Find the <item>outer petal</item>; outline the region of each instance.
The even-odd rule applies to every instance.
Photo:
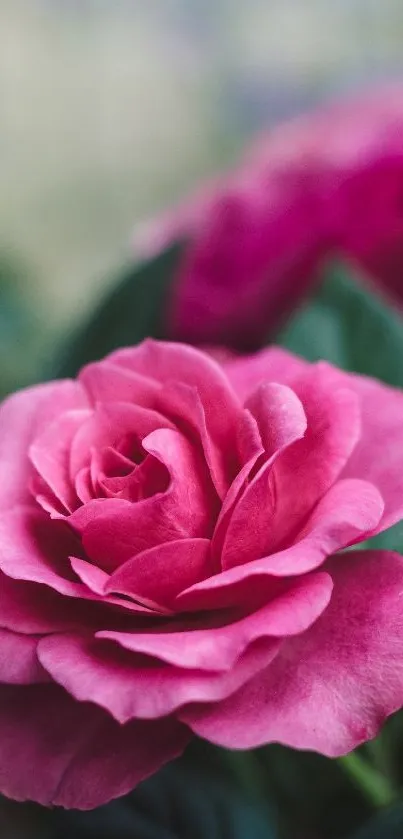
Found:
[[[100,613],[92,604],[90,609],[88,601],[64,597],[46,586],[20,580],[14,580],[0,573],[0,627],[29,635],[71,630],[96,625],[99,629],[100,621]]]
[[[225,361],[223,366],[228,377],[240,397],[245,399],[256,385],[263,381],[277,381],[291,386],[303,398],[297,386],[301,373],[311,375],[311,371],[317,371],[329,388],[345,388],[355,393],[359,399],[361,418],[361,432],[360,437],[343,471],[343,476],[363,479],[371,482],[380,490],[385,502],[385,512],[378,529],[385,529],[400,520],[403,515],[403,436],[401,431],[403,416],[403,393],[374,379],[347,373],[323,362],[313,366],[290,353],[274,348],[246,358],[233,358]]]
[[[375,736],[385,718],[403,705],[403,621],[401,604],[403,591],[403,559],[395,553],[368,551],[335,556],[326,566],[334,581],[334,592],[329,606],[315,624],[302,635],[287,642],[271,666],[229,699],[215,706],[199,706],[187,709],[180,716],[198,734],[217,743],[234,748],[250,748],[274,741],[303,749],[313,749],[332,757],[349,752],[363,742]]]
[[[161,385],[153,379],[113,363],[106,359],[99,362],[88,364],[81,371],[78,378],[88,395],[90,402],[94,406],[99,403],[116,402],[127,402],[149,408],[155,408],[157,395]]]
[[[228,417],[220,417],[220,411],[225,405],[227,414],[231,413],[230,408],[237,412],[239,405],[237,399],[219,365],[214,362],[207,354],[188,345],[170,342],[154,341],[150,339],[135,347],[115,351],[108,358],[112,363],[153,379],[162,384],[172,381],[176,381],[196,387],[209,415],[210,420],[217,430],[223,431],[223,427],[228,421]]]
[[[355,390],[360,399],[362,419],[362,433],[358,444],[343,473],[347,477],[358,477],[370,481],[380,490],[385,502],[384,514],[377,530],[383,530],[400,521],[403,515],[403,392],[369,378],[349,375],[336,370],[337,380],[348,379],[348,387]]]
[[[52,520],[42,511],[26,507],[18,507],[12,512],[3,513],[0,517],[0,568],[8,576],[17,580],[25,580],[44,584],[63,594],[74,596],[85,596],[84,586],[75,583],[71,573],[68,557],[79,548],[78,540],[63,522]]]
[[[48,636],[40,643],[39,654],[41,662],[56,681],[78,700],[94,702],[109,712],[122,725],[132,719],[157,719],[168,715],[190,702],[197,701],[217,701],[231,694],[258,672],[265,668],[277,653],[280,645],[277,640],[266,639],[254,644],[240,656],[235,668],[220,673],[194,670],[184,670],[144,659],[124,651],[107,642],[87,641],[79,636]]]
[[[38,638],[28,636],[14,633],[3,629],[0,632],[0,683],[19,685],[25,685],[49,681],[49,677],[38,661],[37,652]]]
[[[13,512],[4,513],[0,518],[0,567],[4,574],[15,580],[39,583],[66,597],[87,601],[88,618],[90,615],[88,600],[103,607],[108,603],[133,612],[150,612],[146,608],[129,601],[111,598],[105,599],[94,592],[94,589],[81,582],[76,582],[69,554],[77,545],[74,535],[63,522],[51,520],[40,511],[30,508],[18,508]],[[80,603],[76,609],[82,608]],[[84,611],[85,626],[87,624]]]
[[[124,726],[119,725],[106,713],[93,705],[76,702],[60,688],[53,684],[29,687],[0,686],[0,791],[7,796],[21,801],[29,799],[47,806],[54,805],[85,810],[94,808],[128,792],[162,765],[182,752],[190,737],[186,728],[171,718],[152,721],[133,721]]]
[[[226,615],[227,624],[217,626],[217,615],[212,615],[209,622],[205,615],[195,619],[190,630],[187,619],[164,626],[158,631],[136,633],[103,631],[97,633],[97,637],[117,642],[123,649],[153,657],[184,669],[202,669],[210,672],[232,669],[240,656],[252,643],[263,638],[279,638],[300,633],[314,622],[329,602],[332,584],[328,574],[316,573],[295,580],[276,582],[260,589],[260,598],[264,605],[244,617]]]
[[[271,347],[254,354],[245,356],[233,355],[222,356],[221,364],[231,384],[241,401],[245,402],[252,392],[258,388],[262,383],[275,382],[288,385],[298,375],[310,369],[312,365],[301,358],[278,347]]]
[[[28,458],[29,446],[37,434],[49,423],[62,413],[71,409],[86,407],[87,402],[85,394],[78,383],[66,380],[33,387],[20,391],[6,399],[0,406],[0,509],[12,508],[15,504],[28,503],[31,499],[29,485],[33,470]]]

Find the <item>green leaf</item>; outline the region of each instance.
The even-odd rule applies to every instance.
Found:
[[[271,744],[258,750],[266,787],[276,805],[282,830],[281,836],[290,837],[317,837],[321,839],[339,839],[360,826],[374,813],[374,809],[360,790],[355,787],[343,771],[338,761],[316,753],[296,750],[277,744]]]
[[[324,359],[347,370],[376,377],[392,385],[403,387],[403,321],[398,312],[357,281],[352,270],[345,266],[339,265],[330,268],[316,293],[289,321],[286,327],[276,339],[277,343],[311,361]]]
[[[403,807],[401,805],[383,812],[373,819],[357,833],[356,833],[349,839],[402,839],[403,835]]]
[[[142,784],[129,796],[91,812],[84,813],[59,811],[54,818],[54,839],[114,839],[253,839],[276,839],[276,834],[266,811],[260,808],[254,799],[249,798],[232,780],[219,758],[217,767],[212,762],[217,754],[215,749],[201,755],[197,745],[190,754],[168,765],[150,779]]]
[[[277,338],[276,343],[312,361],[324,359],[346,370],[375,377],[391,385],[403,387],[403,319],[399,312],[376,295],[368,290],[355,278],[354,273],[348,266],[337,265],[330,268],[315,295],[291,318],[286,327]],[[403,521],[366,543],[366,547],[399,550],[403,553]]]
[[[176,244],[153,259],[139,265],[129,266],[117,277],[116,281],[92,314],[79,328],[77,332],[70,334],[62,349],[60,356],[48,371],[49,377],[74,376],[84,364],[102,357],[116,348],[137,343],[149,336],[162,339],[165,334],[164,324],[169,298],[170,286],[179,263],[182,247]]]

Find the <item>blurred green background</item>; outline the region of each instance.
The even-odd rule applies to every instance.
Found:
[[[349,88],[360,88],[382,79],[403,76],[403,4],[398,0],[230,0],[0,0],[0,340],[2,391],[30,378],[37,360],[51,354],[55,340],[85,314],[120,264],[129,257],[131,232],[136,221],[146,218],[181,197],[202,178],[234,162],[250,136],[262,128]]]

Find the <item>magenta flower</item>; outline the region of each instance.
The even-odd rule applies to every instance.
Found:
[[[222,342],[238,347],[254,347],[282,320],[314,282],[323,258],[340,253],[356,261],[359,267],[393,296],[403,300],[403,88],[387,88],[372,95],[344,102],[274,129],[248,156],[238,170],[214,184],[165,218],[146,226],[136,234],[135,245],[144,253],[152,253],[173,239],[186,238],[188,245],[177,279],[170,317],[170,329],[173,336],[193,343]]]
[[[87,809],[125,793],[184,748],[192,732],[230,748],[248,748],[274,741],[338,756],[374,736],[385,717],[403,704],[403,560],[396,552],[344,550],[397,522],[403,516],[403,394],[375,381],[347,374],[324,363],[312,365],[274,348],[252,357],[217,362],[206,354],[183,345],[151,342],[119,351],[83,369],[77,380],[54,382],[22,391],[5,400],[0,411],[0,791],[13,798]]]

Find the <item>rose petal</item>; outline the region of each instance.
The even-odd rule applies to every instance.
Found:
[[[52,805],[86,810],[94,808],[129,792],[141,781],[153,773],[162,765],[181,753],[189,740],[189,735],[185,727],[170,718],[152,721],[133,721],[124,726],[119,725],[105,712],[91,704],[78,703],[60,688],[54,685],[26,687],[0,686],[0,789],[3,794],[18,801],[33,800],[48,807]]]
[[[403,392],[368,378],[343,374],[333,368],[338,381],[348,378],[348,386],[355,390],[360,399],[362,419],[362,431],[359,442],[346,466],[343,475],[347,477],[355,477],[364,478],[376,485],[384,498],[385,511],[377,530],[381,531],[400,521],[403,516],[403,437],[402,433],[403,411]]]
[[[177,594],[194,583],[214,573],[210,556],[210,541],[206,539],[183,539],[158,545],[130,559],[116,570],[107,580],[104,589],[106,593],[120,593],[138,599],[145,598],[163,604],[170,605]]]
[[[368,480],[378,487],[385,501],[385,513],[378,530],[383,530],[399,521],[403,515],[403,448],[401,444],[401,418],[403,414],[403,395],[400,391],[368,377],[356,375],[342,371],[325,362],[321,362],[314,368],[321,370],[320,374],[329,387],[348,389],[359,397],[361,420],[361,434],[343,472],[343,476]],[[262,380],[275,380],[295,388],[300,374],[310,370],[310,365],[303,360],[284,351],[274,348],[246,358],[232,358],[224,363],[225,372],[240,397],[245,398]]]
[[[8,684],[19,685],[25,685],[49,681],[49,677],[38,661],[37,652],[38,638],[31,637],[2,629],[0,632],[0,682]]]
[[[184,622],[172,623],[160,631],[133,633],[103,631],[97,633],[97,637],[115,641],[125,649],[133,652],[146,654],[182,668],[203,669],[210,671],[230,669],[248,646],[258,639],[281,637],[301,632],[314,621],[327,605],[331,590],[331,580],[327,574],[317,573],[272,588],[270,601],[247,616],[237,619],[227,617],[228,623],[222,626],[214,625],[212,616],[210,624],[204,615],[194,624],[195,628],[189,629]]]
[[[76,557],[69,557],[71,567],[80,579],[90,590],[99,595],[104,595],[106,583],[109,579],[109,575],[104,571],[91,563]]]
[[[241,410],[241,406],[222,369],[207,354],[186,345],[148,340],[137,347],[116,351],[109,358],[113,363],[155,379],[165,386],[159,399],[160,410],[164,413],[168,410],[172,411],[172,418],[189,421],[203,432],[204,443],[206,443],[206,434],[203,430],[205,425],[210,441],[210,456],[217,490],[221,496],[235,475],[233,457],[229,459],[229,452],[236,452],[236,430]],[[198,403],[192,405],[192,399],[184,394],[189,394],[188,388],[198,393],[202,409]]]
[[[254,598],[267,577],[283,577],[304,574],[319,566],[330,554],[354,543],[365,539],[374,532],[383,514],[383,501],[378,491],[369,483],[362,481],[345,479],[336,483],[318,504],[309,520],[291,547],[241,566],[236,566],[199,583],[177,596],[176,605],[184,610],[211,609],[234,605]]]
[[[118,648],[114,649],[111,643],[83,639],[74,635],[59,635],[46,637],[40,642],[38,653],[41,663],[54,679],[78,700],[94,702],[112,714],[117,721],[123,724],[134,718],[149,719],[165,717],[182,706],[194,701],[216,701],[229,695],[257,672],[266,667],[279,650],[279,642],[270,640],[251,646],[240,658],[232,670],[216,673],[176,668],[166,664],[148,663],[145,659]]]
[[[263,445],[267,456],[270,457],[297,439],[303,437],[307,428],[307,420],[303,406],[297,395],[288,387],[274,383],[268,383],[264,382],[250,395],[245,405],[255,419],[257,423]]]
[[[320,365],[313,365],[310,369],[295,380],[292,387],[302,402],[308,420],[307,431],[303,438],[285,450],[275,464],[273,473],[277,502],[268,551],[274,551],[293,537],[315,505],[338,478],[353,452],[359,438],[361,429],[360,407],[358,399],[354,392],[329,385],[325,372]]]
[[[78,498],[70,478],[69,467],[69,460],[71,444],[78,430],[91,415],[91,411],[82,409],[64,413],[53,422],[46,425],[44,429],[34,440],[29,449],[29,457],[36,470],[52,493],[56,498],[56,503],[60,502],[66,513],[72,512],[78,503]],[[59,506],[57,510],[59,515]]]
[[[208,425],[204,407],[197,390],[181,383],[172,383],[164,388],[160,399],[161,409],[176,420],[187,433],[196,432],[200,437],[206,462],[209,468],[212,482],[220,499],[224,498],[231,480],[233,472],[233,463],[228,464],[228,447],[223,447],[215,442]],[[230,445],[229,450],[235,450]],[[236,461],[236,450],[234,460]]]
[[[156,613],[165,615],[173,613],[170,610],[148,599],[147,603],[137,603],[125,598],[114,597],[106,591],[109,575],[101,569],[84,560],[74,557],[69,558],[71,567],[80,579],[90,591],[99,596],[100,602],[113,606],[117,606],[123,610],[128,612],[134,613],[133,618],[137,614],[151,617],[155,617]]]
[[[257,421],[268,459],[253,479],[249,482],[234,508],[223,543],[221,559],[221,565],[223,569],[243,564],[265,555],[271,538],[271,526],[275,513],[276,499],[274,487],[270,484],[275,461],[287,447],[304,436],[307,425],[305,413],[300,400],[289,388],[275,384],[264,384],[259,387],[247,402],[247,406]]]
[[[79,601],[61,596],[48,587],[34,583],[14,580],[0,573],[0,627],[18,632],[29,634],[42,634],[50,632],[65,631],[88,625],[94,616],[89,612],[88,601]]]
[[[79,373],[78,380],[83,386],[89,397],[91,404],[95,406],[100,403],[117,402],[127,402],[148,408],[156,408],[156,396],[161,386],[151,378],[137,373],[133,370],[126,369],[105,359],[100,362],[88,364]]]
[[[68,558],[79,546],[74,535],[62,521],[52,520],[41,511],[26,507],[19,507],[0,516],[0,568],[8,576],[14,579],[42,583],[65,595],[74,596],[85,596],[85,587],[73,582]]]
[[[157,412],[141,406],[115,402],[98,405],[87,421],[80,428],[73,439],[70,451],[70,474],[73,481],[77,473],[89,465],[92,451],[119,446],[123,440],[132,439],[134,445],[136,441],[140,441],[153,431],[160,428],[173,427],[170,421]]]
[[[241,401],[245,402],[252,393],[262,384],[268,382],[276,382],[287,385],[294,380],[297,375],[307,370],[310,366],[308,362],[278,347],[273,347],[245,357],[234,354],[223,357],[221,363],[226,375]]]
[[[163,543],[189,537],[204,538],[211,534],[217,513],[217,498],[206,473],[205,465],[197,448],[192,446],[180,432],[167,429],[161,429],[148,436],[143,442],[144,449],[165,464],[171,475],[171,481],[167,491],[133,504],[119,499],[109,499],[90,503],[72,515],[69,520],[81,533],[84,546],[89,556],[105,570],[112,571],[138,553]]]
[[[7,398],[0,406],[0,509],[12,508],[15,504],[28,503],[32,500],[29,487],[33,471],[28,456],[29,446],[42,427],[51,422],[62,413],[71,409],[79,409],[86,406],[86,396],[78,383],[66,380],[25,389]]]
[[[361,553],[354,552],[334,557],[326,567],[332,576],[335,588],[330,604],[316,623],[301,636],[289,640],[270,666],[228,700],[211,707],[200,706],[181,711],[181,717],[199,735],[229,748],[251,748],[275,741],[300,749],[313,749],[332,757],[349,752],[365,741],[374,737],[387,716],[401,707],[403,699],[403,661],[402,657],[403,627],[401,603],[403,588],[403,558],[390,552],[366,551]]]
[[[4,513],[0,518],[0,569],[8,576],[16,580],[40,583],[67,597],[103,605],[116,605],[126,611],[150,614],[149,609],[125,600],[110,597],[102,598],[86,585],[75,581],[75,576],[71,570],[71,552],[77,545],[75,538],[64,522],[49,519],[42,512],[27,508],[18,508],[13,512]]]

